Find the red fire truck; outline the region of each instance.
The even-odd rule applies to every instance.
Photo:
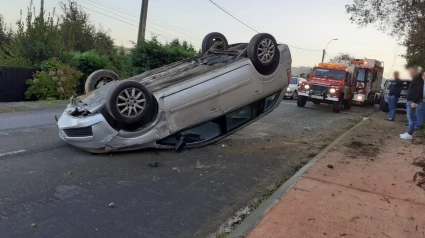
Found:
[[[379,94],[381,87],[383,76],[384,71],[383,62],[373,59],[366,59],[364,60],[340,60],[334,63],[347,66],[349,71],[351,71],[353,75],[353,78],[356,82],[356,88],[353,99],[353,102],[360,105],[373,104],[379,103]]]
[[[316,104],[325,103],[331,104],[333,107],[333,112],[339,113],[342,107],[348,110],[351,106],[353,97],[355,92],[356,82],[352,80],[352,73],[349,71],[347,66],[327,63],[320,63],[318,66],[313,68],[309,80],[301,84],[298,91],[297,105],[303,108],[308,100]]]

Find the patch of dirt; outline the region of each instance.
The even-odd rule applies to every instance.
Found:
[[[413,176],[413,180],[416,184],[417,186],[422,188],[425,189],[425,160],[424,158],[417,158],[413,161],[412,165],[422,168],[422,169],[424,172],[418,172]]]
[[[222,223],[215,225],[215,231],[205,235],[210,238],[218,238],[225,237],[253,211],[267,199],[285,182],[294,174],[312,159],[324,148],[337,138],[348,129],[357,124],[361,119],[356,120],[350,119],[335,124],[332,129],[324,128],[323,130],[311,131],[307,134],[300,133],[296,134],[284,135],[275,132],[276,128],[262,128],[263,132],[268,135],[256,138],[248,138],[240,139],[240,135],[232,136],[214,144],[222,155],[231,157],[241,163],[248,158],[253,158],[263,161],[262,165],[254,166],[255,169],[269,174],[268,179],[260,181],[256,189],[252,189],[243,196],[250,199],[248,203],[242,202],[233,206],[222,212],[223,215],[227,215]],[[281,160],[265,164],[271,158],[281,158]],[[205,230],[211,229],[215,224],[209,224]],[[234,206],[240,208],[235,213]],[[203,233],[198,235],[201,237],[205,237]],[[228,146],[222,147],[223,143]],[[198,164],[195,168],[200,166]]]

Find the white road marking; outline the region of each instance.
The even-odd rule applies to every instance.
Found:
[[[1,157],[8,155],[12,155],[20,153],[26,152],[26,150],[17,150],[19,151],[14,151],[0,154],[0,158]]]

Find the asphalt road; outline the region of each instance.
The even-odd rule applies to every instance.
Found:
[[[102,155],[92,155],[67,145],[58,138],[53,115],[59,115],[61,110],[50,110],[0,114],[0,237],[188,237],[204,237],[218,228],[219,224],[264,191],[275,181],[289,176],[324,147],[362,117],[373,112],[374,108],[353,108],[340,114],[332,113],[329,105],[317,107],[309,103],[307,108],[298,108],[293,101],[285,100],[273,113],[238,133],[228,138],[206,147],[176,153],[172,151],[154,150]],[[159,162],[160,167],[154,168],[148,166],[148,162]],[[115,209],[107,206],[112,202],[116,204]]]

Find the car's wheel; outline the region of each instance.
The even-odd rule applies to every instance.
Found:
[[[228,47],[228,42],[226,38],[223,34],[216,32],[212,32],[214,33],[210,33],[205,36],[202,43],[202,53],[205,53],[211,49],[211,48],[221,50],[226,50]]]
[[[339,99],[339,100],[335,102],[334,100],[333,105],[333,112],[336,113],[340,113],[341,108],[342,104],[341,99]]]
[[[308,98],[305,96],[298,96],[297,101],[298,108],[299,107],[305,107],[306,103]]]
[[[102,69],[96,71],[89,75],[89,76],[86,81],[85,86],[85,92],[86,94],[99,88],[113,81],[117,81],[121,79],[119,77],[115,72],[108,70]]]
[[[102,87],[107,84],[113,81],[117,81],[121,79],[120,78],[117,74],[112,71],[104,69],[101,69],[96,71],[89,75],[84,86],[84,93],[88,93]]]
[[[251,40],[248,45],[247,51],[248,57],[252,62],[257,71],[261,74],[265,75],[269,75],[273,73],[277,68],[279,64],[280,56],[280,52],[276,41],[274,37],[270,34],[265,33],[261,33],[254,36]]]
[[[344,101],[344,109],[348,110],[349,109],[351,108],[352,103],[352,99],[348,99]]]
[[[292,96],[292,100],[297,100],[298,99],[298,95],[297,91],[294,91]]]
[[[149,115],[153,109],[153,101],[151,93],[145,88],[142,84],[135,81],[124,81],[111,90],[108,94],[106,98],[106,108],[112,117],[118,121],[124,122],[129,124],[138,123],[146,119]]]
[[[384,96],[381,96],[380,99],[380,110],[384,112],[389,112],[389,107],[387,102],[385,102],[385,100]]]

